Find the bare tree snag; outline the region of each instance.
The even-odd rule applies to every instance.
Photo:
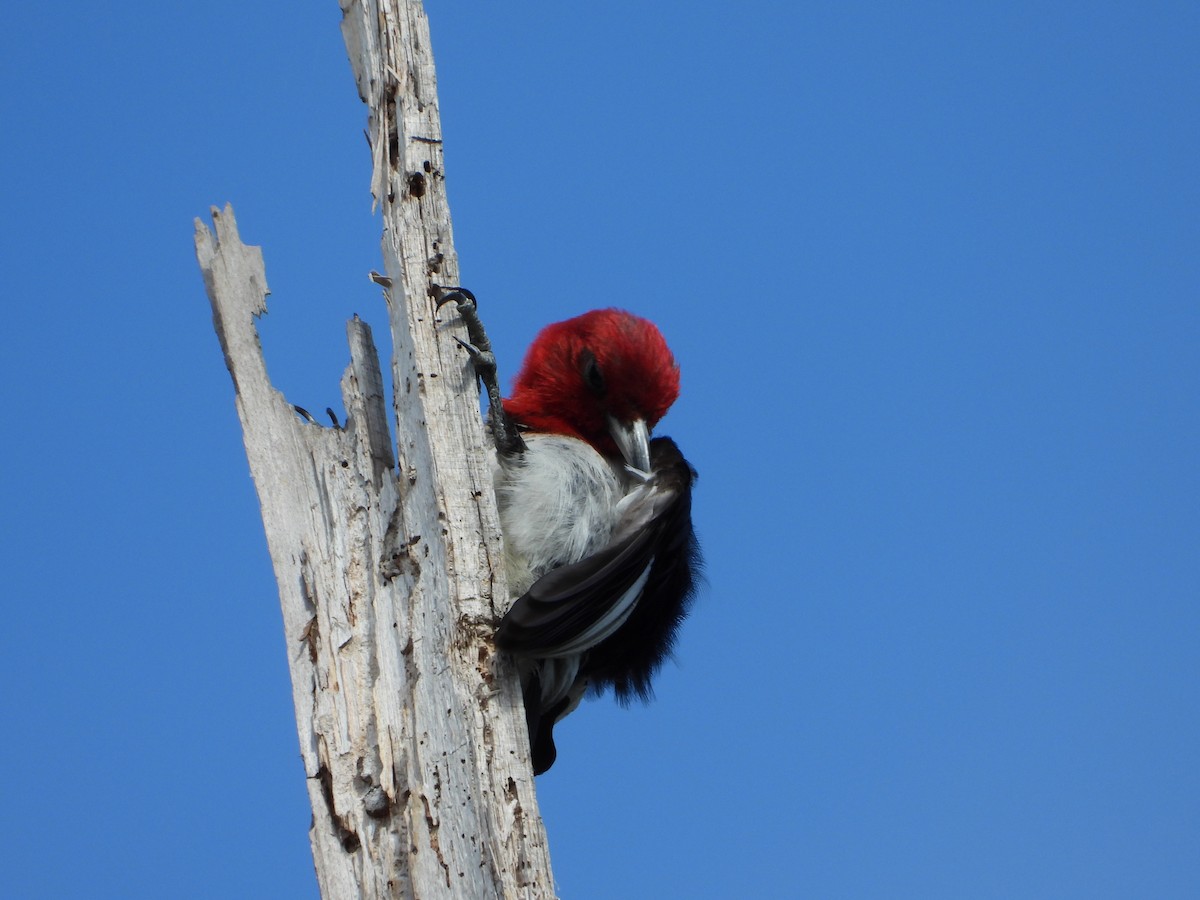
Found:
[[[396,447],[390,440],[379,362],[369,327],[356,317],[348,323],[351,362],[340,383],[348,419],[342,428],[302,420],[269,380],[254,323],[268,294],[261,249],[241,244],[231,207],[212,211],[216,235],[197,219],[196,247],[228,368],[279,587],[300,742],[314,816],[310,835],[323,898],[459,897],[552,897],[553,886],[546,840],[534,793],[519,686],[514,669],[490,644],[495,623],[508,605],[496,506],[472,365],[451,336],[466,336],[451,305],[440,320],[434,305],[438,285],[457,284],[458,275],[445,192],[435,78],[425,15],[417,0],[342,0],[344,34],[360,93],[370,107],[369,132],[374,163],[372,190],[384,213],[384,284],[392,335]]]

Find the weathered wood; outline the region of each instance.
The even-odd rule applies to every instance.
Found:
[[[311,837],[322,897],[550,897],[554,893],[545,835],[536,804],[517,678],[490,643],[495,621],[508,605],[494,494],[473,372],[452,334],[464,335],[451,306],[441,322],[434,307],[436,285],[457,283],[457,266],[445,197],[434,69],[423,10],[416,0],[343,0],[343,30],[361,95],[369,105],[374,195],[383,208],[385,283],[392,337],[396,453],[389,437],[378,358],[368,326],[356,318],[347,325],[352,359],[341,381],[348,421],[339,429],[302,421],[268,379],[253,319],[265,311],[266,282],[261,250],[241,243],[231,208],[213,211],[216,235],[197,219],[196,246],[230,373],[280,592],[300,742],[314,815]]]

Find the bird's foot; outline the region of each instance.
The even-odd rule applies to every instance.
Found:
[[[438,309],[451,302],[455,303],[462,319],[467,328],[469,341],[464,341],[456,337],[455,340],[471,355],[477,374],[488,389],[490,400],[494,384],[498,391],[497,364],[486,331],[477,312],[477,302],[473,293],[463,287],[441,288],[445,292],[436,304]]]
[[[508,454],[524,451],[525,445],[515,424],[504,411],[498,376],[498,365],[485,329],[477,311],[477,302],[473,292],[461,287],[441,287],[443,293],[436,305],[438,309],[451,302],[455,303],[462,319],[467,328],[468,341],[454,338],[470,355],[478,378],[488,396],[490,425],[498,452]]]

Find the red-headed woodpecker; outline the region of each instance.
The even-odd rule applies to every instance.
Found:
[[[532,343],[509,398],[500,400],[494,360],[470,293],[458,288],[441,301],[456,300],[469,329],[471,354],[491,400],[491,421],[497,447],[496,486],[510,589],[517,598],[499,625],[495,644],[515,657],[520,668],[535,775],[547,770],[556,758],[552,727],[578,705],[588,687],[598,694],[611,686],[619,702],[651,697],[651,679],[670,654],[678,628],[688,612],[698,578],[700,556],[691,521],[691,489],[696,474],[670,438],[650,439],[650,433],[679,395],[679,369],[661,333],[652,322],[617,309],[598,310],[546,327]]]

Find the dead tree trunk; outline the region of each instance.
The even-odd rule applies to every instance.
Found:
[[[229,371],[279,587],[300,743],[314,815],[311,839],[322,897],[553,897],[546,838],[536,803],[517,678],[490,643],[494,625],[508,604],[496,510],[473,370],[451,335],[465,336],[451,305],[438,318],[435,285],[456,285],[458,275],[444,188],[440,126],[427,23],[419,0],[342,0],[344,34],[361,96],[370,107],[369,130],[374,163],[372,190],[384,213],[384,284],[394,349],[395,453],[389,435],[379,363],[369,327],[356,317],[348,323],[351,362],[340,384],[348,418],[342,428],[302,421],[267,376],[254,322],[268,294],[261,249],[241,244],[231,208],[212,211],[216,235],[197,219],[196,247]]]

